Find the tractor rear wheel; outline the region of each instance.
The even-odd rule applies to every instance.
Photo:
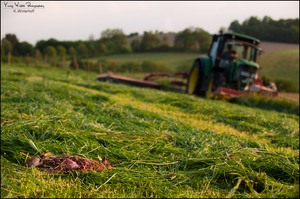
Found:
[[[202,64],[200,59],[197,59],[193,64],[193,65],[190,71],[188,79],[186,88],[186,92],[189,94],[193,94],[195,95],[204,97],[206,93],[206,92],[202,90],[202,87],[204,83],[205,79],[204,69],[204,65]]]

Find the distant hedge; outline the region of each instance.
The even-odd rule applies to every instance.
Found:
[[[111,72],[115,73],[130,72],[169,72],[171,69],[164,65],[156,62],[150,61],[143,61],[142,63],[132,62],[126,62],[121,64],[116,62],[105,60],[107,59],[98,59],[97,63],[90,61],[86,61],[78,60],[77,63],[77,67],[74,59],[70,64],[70,68],[74,69],[78,69],[97,72],[102,73]]]
[[[260,40],[265,41],[279,42],[288,43],[299,43],[299,18],[291,19],[285,19],[273,20],[270,16],[266,16],[259,20],[257,17],[252,16],[240,24],[237,20],[233,21],[230,25],[228,29],[235,32],[247,34],[260,39]]]

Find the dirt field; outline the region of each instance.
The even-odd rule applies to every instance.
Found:
[[[299,49],[299,44],[293,44],[283,43],[271,42],[261,41],[261,44],[260,45],[264,52],[270,52],[284,50],[288,50]]]

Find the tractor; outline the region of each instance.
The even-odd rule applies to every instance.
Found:
[[[165,73],[152,73],[145,76],[143,80],[139,80],[110,73],[101,75],[96,78],[100,81],[111,81],[125,83],[132,85],[146,87],[159,88],[162,86],[152,79],[163,77],[169,77],[176,78],[176,80],[172,81],[171,85],[177,88],[185,87],[185,92],[191,94],[203,97],[220,96],[231,98],[242,96],[247,96],[251,93],[256,93],[273,97],[277,96],[277,89],[275,83],[268,83],[268,86],[258,75],[258,71],[260,67],[257,61],[259,55],[261,54],[262,50],[259,46],[260,41],[253,37],[242,34],[228,32],[226,33],[212,36],[212,40],[208,54],[196,58],[189,72]],[[179,77],[181,80],[177,81]]]
[[[205,56],[201,56],[195,60],[190,70],[186,87],[186,92],[189,94],[193,94],[204,97],[210,94],[214,94],[233,97],[237,97],[241,95],[247,95],[251,92],[254,92],[266,95],[277,96],[277,89],[275,83],[270,83],[266,86],[262,80],[258,75],[258,71],[260,67],[257,60],[262,51],[259,45],[260,41],[253,37],[242,34],[228,32],[220,35],[213,35],[212,40],[208,54]]]

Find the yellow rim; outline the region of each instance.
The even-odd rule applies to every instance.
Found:
[[[207,97],[210,98],[212,97],[212,89],[213,83],[213,79],[211,76],[211,79],[210,79],[208,88],[207,93]]]
[[[189,94],[193,94],[193,93],[195,90],[197,84],[198,76],[198,67],[194,67],[192,71],[191,72],[188,84],[188,92]]]

